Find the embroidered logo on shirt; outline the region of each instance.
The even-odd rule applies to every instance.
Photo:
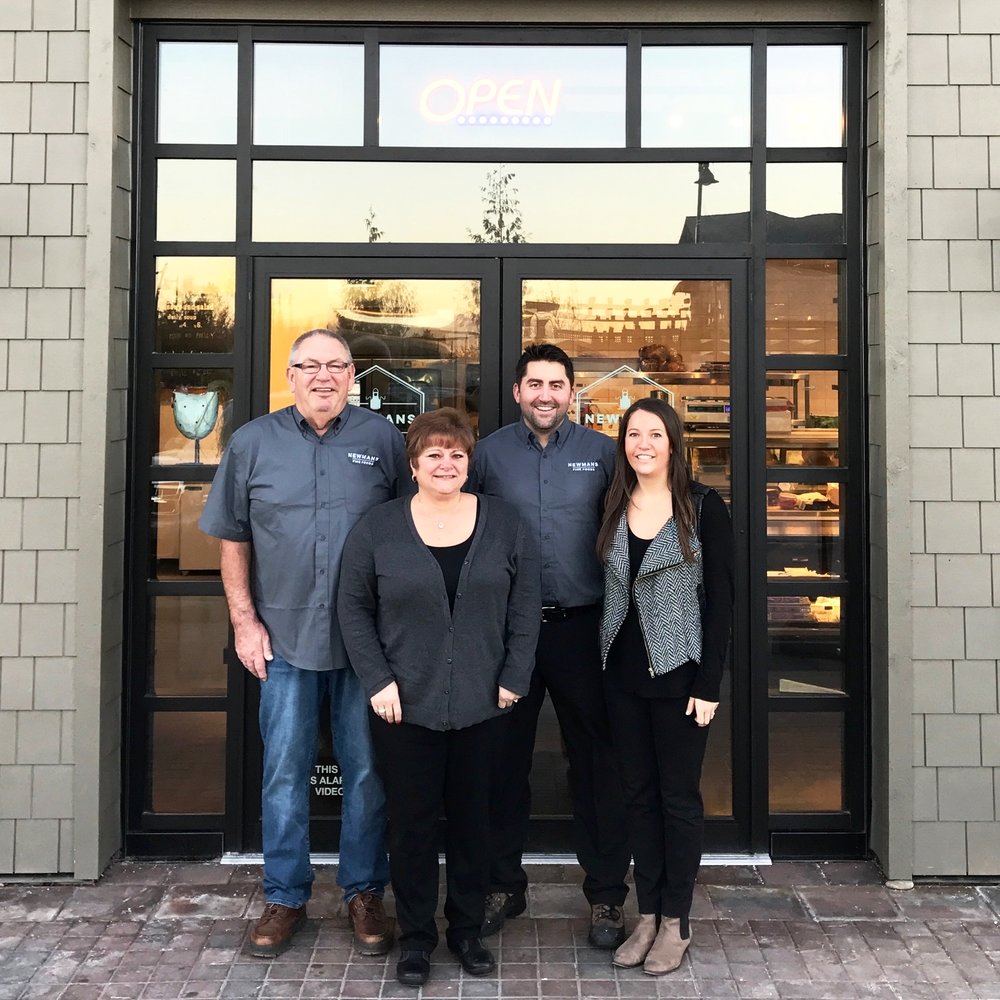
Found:
[[[373,466],[379,462],[379,457],[363,453],[353,452],[347,452],[349,459],[355,464],[367,466]]]
[[[591,472],[598,471],[600,467],[600,463],[596,461],[579,461],[575,462],[567,462],[567,467],[570,471],[579,472]]]

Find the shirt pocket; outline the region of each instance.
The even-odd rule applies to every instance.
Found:
[[[345,505],[348,512],[358,517],[370,509],[391,499],[391,492],[389,484],[381,468],[377,465],[372,467],[362,466],[357,468],[354,475],[350,476],[345,484]]]
[[[576,523],[593,521],[598,515],[600,498],[604,488],[604,480],[599,468],[574,469],[569,467],[554,485],[550,495],[553,509],[561,515]]]

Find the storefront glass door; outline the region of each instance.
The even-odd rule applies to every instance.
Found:
[[[339,329],[348,341],[355,364],[355,382],[350,402],[385,417],[404,433],[417,414],[443,406],[456,407],[480,430],[483,407],[488,408],[490,430],[495,426],[498,406],[499,266],[497,261],[353,260],[283,260],[258,260],[254,280],[254,318],[251,398],[254,417],[292,404],[286,377],[290,345],[300,333],[316,328]],[[311,844],[316,853],[332,853],[337,850],[342,784],[327,725],[322,726],[311,789],[312,815]],[[243,789],[242,851],[260,850],[260,744],[256,731],[257,685],[247,682],[244,725],[246,752],[232,761]]]
[[[617,435],[619,414],[638,396],[660,393],[686,416],[695,475],[717,488],[729,504],[745,490],[739,458],[746,403],[741,386],[730,386],[729,365],[743,350],[746,310],[744,265],[661,264],[582,261],[574,263],[498,261],[326,260],[292,261],[258,261],[254,285],[253,413],[257,414],[290,404],[284,378],[290,344],[299,333],[319,326],[343,331],[351,347],[358,376],[351,402],[385,416],[404,432],[416,414],[446,404],[465,412],[481,436],[518,417],[510,390],[512,368],[523,346],[536,341],[557,342],[576,360],[576,399],[569,417],[610,436]],[[749,754],[733,750],[747,735],[743,676],[727,675],[722,709],[713,728],[703,786],[709,822],[708,847],[713,852],[748,851]],[[545,854],[572,852],[572,838],[567,766],[555,715],[547,701],[540,720],[532,777],[533,801],[529,851]],[[341,782],[329,735],[321,733],[312,784],[313,847],[318,852],[336,851]],[[248,683],[243,725],[248,751],[231,760],[241,768],[244,819],[241,850],[258,851],[260,748],[256,733],[256,688]]]
[[[684,423],[692,472],[697,479],[718,490],[740,523],[745,515],[744,439],[747,429],[745,380],[731,378],[731,371],[746,371],[746,267],[741,262],[591,261],[506,261],[504,268],[504,350],[506,374],[518,352],[533,342],[557,343],[575,360],[575,399],[570,418],[617,440],[620,416],[637,398],[659,396],[675,407]],[[726,672],[720,708],[711,730],[702,786],[708,822],[707,849],[713,853],[749,850],[749,753],[733,749],[746,746],[748,713],[742,631],[737,628],[734,661],[740,668]],[[554,718],[544,722],[536,753],[535,772],[565,774]],[[516,409],[504,394],[504,422],[517,418]],[[744,553],[738,553],[740,581],[744,578]]]

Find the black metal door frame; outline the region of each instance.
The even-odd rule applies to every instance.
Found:
[[[710,259],[489,258],[380,256],[376,258],[344,257],[259,258],[254,261],[250,363],[250,418],[267,412],[270,363],[271,280],[277,278],[478,278],[481,283],[481,434],[518,418],[509,383],[514,364],[521,351],[521,281],[534,277],[592,279],[700,279],[728,281],[731,289],[731,354],[734,371],[745,371],[748,363],[748,314],[747,261]],[[742,853],[766,850],[766,787],[764,812],[751,806],[762,796],[752,794],[758,782],[752,771],[752,744],[766,748],[766,740],[752,740],[753,720],[749,711],[750,681],[747,665],[747,600],[738,597],[733,662],[740,665],[733,675],[733,818],[708,820],[705,845],[710,853]],[[242,670],[235,686],[241,693],[230,700],[228,725],[226,851],[257,854],[261,846],[259,793],[262,769],[261,746],[256,723],[259,689]],[[751,407],[746,380],[734,378],[731,390],[733,402],[733,513],[736,538],[747,538],[748,423]],[[532,846],[548,854],[571,850],[571,819],[533,819],[529,839]],[[339,835],[339,820],[313,817],[310,840],[316,853],[335,853]],[[746,595],[749,584],[748,546],[737,545],[737,595]]]

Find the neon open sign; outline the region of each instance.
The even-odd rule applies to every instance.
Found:
[[[562,80],[557,78],[548,83],[538,79],[513,78],[501,81],[489,78],[479,78],[468,85],[451,78],[440,78],[430,82],[421,93],[419,105],[422,118],[433,123],[455,123],[461,125],[549,125],[557,112],[562,88]]]

